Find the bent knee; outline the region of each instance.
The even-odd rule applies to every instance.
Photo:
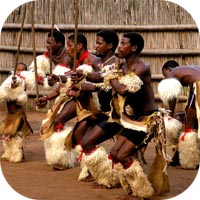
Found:
[[[118,157],[118,151],[116,150],[111,150],[110,152],[110,156],[111,156],[113,161],[115,162],[119,162],[120,161]]]
[[[116,150],[112,150],[111,149],[110,154],[114,162],[118,162],[123,163],[126,159],[126,155],[122,154]]]
[[[89,140],[87,140],[83,138],[81,142],[81,145],[84,150],[88,150],[95,149],[96,146]]]

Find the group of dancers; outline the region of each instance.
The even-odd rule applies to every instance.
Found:
[[[75,45],[75,34],[68,36],[65,47],[65,35],[57,29],[49,33],[47,39],[47,52],[36,57],[37,67],[37,83],[50,92],[46,95],[34,99],[34,103],[38,110],[42,108],[54,99],[54,105],[48,109],[46,116],[41,123],[40,140],[44,141],[45,160],[54,170],[62,170],[81,165],[78,181],[95,180],[94,184],[96,188],[115,188],[121,186],[127,191],[127,195],[138,199],[147,198],[170,191],[169,178],[167,172],[167,167],[178,154],[178,164],[185,168],[196,169],[199,164],[198,122],[199,118],[198,101],[198,82],[200,78],[200,68],[196,66],[180,67],[174,60],[163,64],[162,72],[165,77],[158,85],[158,90],[161,99],[168,109],[158,107],[155,102],[151,79],[151,72],[150,65],[144,62],[140,57],[142,51],[144,47],[144,40],[141,34],[134,32],[125,33],[120,40],[116,32],[112,30],[102,30],[96,34],[96,54],[88,52],[86,36],[78,32],[76,51],[74,51]],[[19,63],[13,73],[0,85],[0,101],[6,101],[7,115],[0,125],[0,133],[5,151],[0,158],[13,162],[20,162],[24,160],[23,140],[33,132],[24,112],[27,100],[26,88],[35,89],[34,61],[28,67],[23,63]],[[182,123],[174,117],[176,104],[183,86],[191,86],[192,84],[194,89],[192,95],[187,104],[186,121]],[[156,155],[147,173],[142,169],[145,163],[144,154],[149,142],[154,142]],[[114,144],[108,151],[103,147],[102,142],[114,138]],[[197,123],[189,123],[189,109],[192,104],[195,111],[194,117],[190,120]],[[50,62],[53,62],[54,66],[52,73],[50,73]],[[75,124],[69,123],[70,119],[76,119]],[[75,64],[73,58],[77,58]],[[170,150],[174,153],[169,155]]]

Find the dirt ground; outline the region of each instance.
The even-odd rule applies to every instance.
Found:
[[[115,189],[91,189],[91,182],[78,182],[77,177],[80,171],[80,166],[74,168],[61,171],[54,171],[46,164],[44,151],[43,142],[38,140],[41,121],[45,116],[45,113],[40,113],[33,111],[29,111],[27,114],[28,119],[34,131],[33,135],[28,136],[24,145],[25,157],[25,161],[21,163],[12,163],[5,161],[1,161],[1,166],[3,174],[9,185],[16,191],[24,196],[32,199],[45,200],[67,200],[114,200],[118,196],[123,195],[127,193],[121,188]],[[168,167],[168,172],[170,183],[170,192],[162,195],[153,197],[152,200],[156,200],[169,199],[180,194],[190,186],[197,174],[198,170],[188,170],[178,169],[174,167]],[[152,162],[153,154],[153,146],[150,144],[146,151],[145,156],[148,163]],[[109,140],[103,143],[107,149],[113,145],[113,141]],[[0,121],[2,121],[4,117],[4,113],[0,111]],[[2,142],[0,145],[0,156],[3,152]]]

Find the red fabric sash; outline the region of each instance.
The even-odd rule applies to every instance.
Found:
[[[135,161],[131,159],[125,163],[123,163],[123,166],[125,170],[129,168],[134,162]]]
[[[47,51],[43,53],[44,56],[48,58],[48,51]]]
[[[89,53],[89,52],[87,49],[82,56],[76,61],[76,68],[81,64],[82,64],[84,60],[88,57]]]
[[[78,162],[80,163],[82,160],[83,153],[86,155],[90,155],[94,152],[95,152],[97,148],[93,148],[95,149],[87,150],[81,150],[81,154],[80,155],[77,159]]]
[[[118,162],[114,161],[112,156],[109,154],[108,157],[108,159],[112,161],[112,170],[114,167],[114,165],[119,163],[121,162]]]
[[[55,128],[55,132],[61,132],[63,130],[64,126],[60,123],[58,123]]]
[[[194,130],[189,128],[187,124],[186,127],[184,134],[181,136],[181,140],[184,141],[186,134],[194,131]]]

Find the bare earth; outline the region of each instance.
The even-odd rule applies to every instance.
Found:
[[[41,113],[30,111],[27,114],[28,119],[31,124],[34,131],[33,135],[27,137],[24,150],[25,152],[25,161],[21,163],[12,163],[5,161],[1,161],[1,165],[2,171],[7,181],[11,187],[19,193],[26,197],[33,199],[46,200],[64,200],[68,199],[73,200],[115,200],[117,196],[121,196],[127,193],[122,188],[114,189],[91,189],[91,182],[78,182],[77,177],[80,171],[80,166],[74,168],[61,171],[54,171],[46,164],[43,145],[43,142],[38,140],[41,121],[45,116],[45,113]],[[190,186],[197,174],[198,170],[189,170],[177,169],[174,167],[168,167],[168,175],[169,175],[171,191],[161,196],[156,196],[151,199],[154,200],[159,200],[172,198],[186,190]],[[145,155],[146,161],[150,164],[154,155],[154,150],[152,144],[150,144],[146,151]],[[108,149],[113,145],[113,141],[109,140],[102,144]],[[0,121],[4,120],[4,113],[0,111]],[[0,145],[0,156],[3,152],[2,142]]]

